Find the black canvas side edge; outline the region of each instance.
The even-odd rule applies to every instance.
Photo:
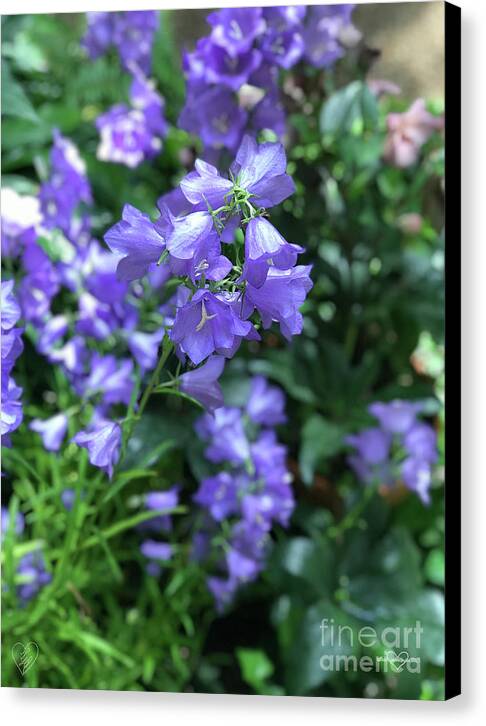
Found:
[[[460,165],[461,95],[460,75],[461,65],[461,8],[445,2],[445,205],[445,375],[446,379],[445,410],[445,640],[445,699],[457,696],[461,691],[461,515],[461,400],[460,371],[461,367],[460,302],[461,281],[460,276],[461,255],[460,224],[461,198]]]

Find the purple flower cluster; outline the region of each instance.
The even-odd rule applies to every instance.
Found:
[[[92,199],[90,186],[86,173],[86,167],[75,145],[55,129],[54,134],[54,141],[50,155],[51,173],[48,181],[42,183],[39,195],[41,206],[44,227],[50,229],[55,228],[60,229],[74,244],[79,244],[81,240],[83,231],[89,223],[88,218],[76,219],[74,213],[81,203],[91,204]]]
[[[299,309],[312,285],[309,266],[295,265],[303,248],[284,239],[268,220],[267,209],[279,203],[294,192],[294,183],[287,174],[285,151],[280,143],[258,144],[247,135],[240,146],[228,177],[221,176],[216,168],[201,160],[196,161],[195,169],[182,180],[180,188],[159,200],[160,217],[154,222],[133,207],[125,206],[122,220],[105,234],[105,241],[119,259],[117,270],[120,280],[132,280],[144,276],[154,264],[167,269],[169,274],[181,278],[182,284],[174,300],[175,312],[170,323],[170,337],[181,360],[188,358],[196,366],[213,356],[231,358],[244,339],[256,340],[260,337],[251,318],[256,311],[264,328],[277,321],[287,339],[301,332],[303,321]],[[205,370],[205,378],[192,376],[192,387],[203,386],[207,375],[214,384],[221,364],[212,362]],[[182,385],[191,387],[191,378],[186,377]]]
[[[100,141],[97,152],[97,158],[103,161],[109,161],[124,164],[131,168],[138,166],[142,161],[155,157],[162,149],[162,139],[167,133],[167,123],[164,117],[164,100],[156,91],[153,82],[148,79],[137,69],[133,69],[133,78],[130,91],[130,107],[125,104],[118,104],[112,107],[108,111],[97,118],[96,125],[100,135]]]
[[[210,14],[207,19],[211,27],[210,35],[199,40],[194,51],[184,55],[183,64],[187,80],[187,99],[178,123],[184,128],[201,137],[208,158],[215,158],[216,150],[226,148],[233,152],[238,148],[244,133],[255,135],[264,130],[272,130],[279,138],[285,133],[285,114],[279,88],[279,70],[288,70],[301,60],[318,68],[328,68],[345,53],[345,48],[356,43],[361,34],[350,24],[354,5],[345,5],[222,9]]]
[[[17,590],[17,594],[21,601],[25,604],[35,596],[41,588],[50,582],[52,578],[51,574],[46,570],[44,559],[41,551],[37,550],[26,554],[19,561],[16,572],[16,579],[20,581]],[[1,507],[1,535],[2,543],[12,525],[12,521],[9,510],[5,507]],[[23,534],[25,527],[25,521],[22,513],[17,512],[13,529],[14,529],[13,536],[17,537]]]
[[[152,49],[154,36],[158,26],[158,13],[154,11],[133,11],[129,12],[95,12],[87,13],[87,32],[81,42],[92,59],[103,54],[112,46],[117,48],[124,69],[132,75],[129,104],[120,103],[113,106],[97,118],[96,126],[100,134],[100,141],[97,152],[98,160],[124,164],[132,169],[142,162],[157,155],[162,150],[162,139],[167,135],[167,125],[164,115],[164,99],[156,92],[154,82],[148,79],[152,64]]]
[[[18,587],[17,593],[19,598],[26,603],[39,593],[42,587],[43,587],[52,581],[52,574],[46,570],[43,554],[39,550],[28,553],[21,558],[17,570],[17,577],[23,582]]]
[[[86,12],[87,22],[87,28],[82,43],[90,58],[94,59],[104,54],[113,46],[118,52],[124,69],[128,70],[135,65],[146,75],[150,74],[152,62],[152,50],[154,37],[158,27],[158,11],[121,11],[117,12]]]
[[[417,418],[422,409],[421,404],[408,401],[396,400],[389,403],[376,402],[370,405],[369,412],[379,421],[379,426],[366,429],[355,435],[348,436],[345,441],[354,448],[356,453],[350,456],[348,461],[360,479],[366,484],[379,483],[390,487],[402,481],[407,488],[416,493],[425,505],[429,503],[432,466],[437,460],[437,439],[434,428]]]
[[[1,422],[0,433],[2,437],[2,445],[10,446],[10,433],[16,430],[21,424],[23,417],[22,404],[20,400],[22,389],[17,386],[11,374],[16,361],[23,349],[23,344],[21,338],[23,330],[16,325],[21,315],[20,307],[13,293],[14,281],[10,280],[1,282]]]
[[[7,433],[17,428],[22,418],[20,391],[9,376],[15,359],[21,351],[20,330],[14,327],[20,316],[30,324],[30,333],[37,351],[60,370],[92,416],[87,427],[75,435],[74,442],[88,450],[90,461],[111,475],[119,456],[121,441],[121,426],[113,417],[114,409],[122,404],[125,412],[133,391],[135,360],[142,374],[155,367],[163,331],[159,328],[149,332],[139,330],[139,302],[144,290],[118,278],[116,272],[117,260],[92,237],[89,216],[79,217],[79,205],[92,199],[90,189],[79,153],[72,143],[56,132],[51,157],[51,177],[40,189],[42,216],[37,208],[33,210],[32,198],[10,195],[7,201],[3,223],[8,232],[7,254],[20,259],[21,276],[18,292],[19,306],[12,297],[13,281],[2,284],[2,390],[3,398],[2,431]],[[41,436],[45,448],[49,451],[58,451],[67,433],[69,416],[79,413],[79,407],[46,418],[30,421],[30,428]],[[61,293],[76,300],[75,307],[65,305],[62,313],[53,312],[53,303]],[[94,351],[107,339],[120,354],[116,355]],[[53,190],[51,201],[56,207],[49,208],[45,194],[45,188]],[[28,210],[22,225],[22,206]]]
[[[255,377],[252,381],[246,408],[218,408],[213,415],[205,413],[196,423],[196,433],[207,445],[205,456],[211,463],[226,466],[223,470],[202,480],[193,500],[204,510],[203,527],[194,535],[193,556],[198,560],[210,562],[215,567],[215,574],[209,577],[207,583],[219,609],[230,603],[238,588],[245,583],[255,580],[264,567],[273,525],[287,526],[294,507],[294,499],[291,484],[291,476],[286,466],[286,448],[278,442],[273,426],[286,420],[284,412],[284,396],[281,390],[272,386],[262,377]]]

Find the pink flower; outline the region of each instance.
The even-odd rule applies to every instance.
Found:
[[[421,148],[435,130],[441,130],[443,126],[443,117],[436,117],[426,111],[424,99],[417,99],[407,111],[401,114],[395,113],[389,114],[387,118],[388,136],[385,144],[384,159],[393,165],[402,168],[408,167],[416,162]]]

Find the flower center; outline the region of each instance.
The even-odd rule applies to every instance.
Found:
[[[197,326],[196,327],[196,332],[197,332],[201,331],[207,321],[212,319],[216,317],[216,314],[208,315],[208,314],[206,310],[204,299],[201,304],[201,319]]]

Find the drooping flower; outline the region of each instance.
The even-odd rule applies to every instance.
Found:
[[[73,442],[82,447],[87,449],[91,464],[105,471],[111,480],[114,467],[118,461],[121,443],[121,429],[118,423],[114,422],[100,420],[93,427],[85,431],[78,432],[73,438]]]
[[[255,287],[261,287],[266,280],[270,266],[285,270],[292,268],[296,262],[298,254],[304,251],[302,247],[290,244],[284,239],[271,223],[262,217],[258,216],[251,219],[247,226],[245,236],[245,265],[242,277]]]
[[[409,455],[434,464],[437,459],[437,437],[435,431],[427,424],[420,421],[417,421],[407,430],[403,438],[403,444]]]
[[[200,402],[211,413],[222,406],[224,402],[222,389],[218,381],[224,370],[224,358],[221,356],[210,356],[203,365],[193,370],[190,370],[182,374],[180,381],[180,390]]]
[[[243,304],[243,314],[247,317],[251,315],[254,309],[257,309],[261,317],[264,328],[269,328],[273,321],[278,322],[282,333],[288,340],[292,336],[301,332],[303,324],[302,316],[299,310],[312,286],[310,276],[311,266],[297,266],[287,270],[280,270],[274,267],[270,267],[264,284],[257,288],[250,284],[247,286]]]

